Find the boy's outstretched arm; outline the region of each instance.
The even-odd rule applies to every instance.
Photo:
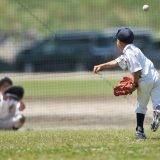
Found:
[[[93,72],[96,74],[100,71],[107,68],[112,68],[118,66],[118,64],[116,60],[111,60],[113,61],[109,61],[109,62],[98,65],[94,66]]]

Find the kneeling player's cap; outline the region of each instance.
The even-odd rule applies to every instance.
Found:
[[[131,29],[130,29],[126,27],[123,27],[119,29],[118,30],[116,34],[115,38],[123,42],[128,44],[132,43],[134,39],[134,35]]]
[[[5,97],[6,96],[11,97],[19,101],[20,100],[22,99],[24,95],[24,91],[23,87],[19,86],[13,86],[9,88],[4,92]]]

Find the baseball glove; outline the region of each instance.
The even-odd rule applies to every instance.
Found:
[[[24,95],[24,91],[23,87],[19,86],[11,86],[13,87],[9,87],[4,93],[4,96],[10,97],[14,99],[19,101],[20,100],[22,99]]]
[[[118,84],[114,87],[114,94],[115,96],[126,95],[132,94],[132,92],[136,90],[137,85],[136,85],[131,77],[123,77],[123,80]]]

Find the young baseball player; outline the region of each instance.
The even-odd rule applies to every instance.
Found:
[[[13,84],[11,79],[7,77],[0,79],[0,130],[16,130],[22,127],[25,121],[25,117],[21,114],[17,114],[17,109],[21,111],[25,108],[23,101],[19,100],[17,96],[18,95],[20,95],[22,98],[23,93],[23,89],[22,89],[19,87],[12,87],[12,83]],[[14,93],[13,91],[14,89]]]
[[[131,73],[133,77],[134,84],[133,91],[136,87],[137,91],[137,99],[136,114],[137,124],[136,129],[136,133],[135,135],[137,139],[146,139],[146,134],[145,136],[143,125],[145,116],[147,109],[147,105],[151,96],[151,98],[153,105],[153,120],[151,124],[151,129],[152,131],[156,131],[160,123],[160,96],[159,98],[160,92],[160,77],[152,62],[142,53],[142,51],[133,44],[134,39],[134,35],[131,29],[123,27],[117,31],[115,38],[116,38],[116,43],[119,50],[121,51],[122,55],[121,55],[116,59],[106,63],[94,66],[93,72],[96,73],[104,69],[109,68],[115,67],[119,65],[123,70],[128,69],[130,73]]]

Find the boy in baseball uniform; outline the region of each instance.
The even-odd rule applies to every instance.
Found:
[[[23,92],[23,89],[20,87],[19,86],[17,91],[17,87],[12,87],[12,83],[13,84],[11,79],[7,77],[5,77],[0,80],[0,130],[16,130],[22,127],[25,121],[25,117],[21,114],[17,114],[17,110],[21,111],[24,110],[25,106],[23,102],[23,101],[20,100],[22,96]],[[16,96],[19,94],[21,96],[20,99]],[[13,95],[13,91],[14,89],[14,93]]]
[[[104,69],[119,66],[124,70],[128,69],[129,71],[132,75],[135,86],[134,86],[137,90],[137,95],[136,116],[137,124],[136,129],[136,133],[135,135],[137,139],[146,139],[146,135],[145,135],[143,126],[145,115],[147,111],[147,105],[149,101],[150,97],[151,97],[152,102],[153,106],[153,120],[151,124],[151,129],[152,131],[156,131],[160,123],[160,96],[159,98],[160,92],[160,77],[152,62],[142,53],[142,51],[133,44],[134,38],[134,34],[131,29],[126,27],[121,27],[117,32],[115,37],[116,39],[116,44],[119,50],[121,51],[122,55],[121,55],[117,58],[116,59],[109,62],[94,66],[93,72],[96,73]]]

